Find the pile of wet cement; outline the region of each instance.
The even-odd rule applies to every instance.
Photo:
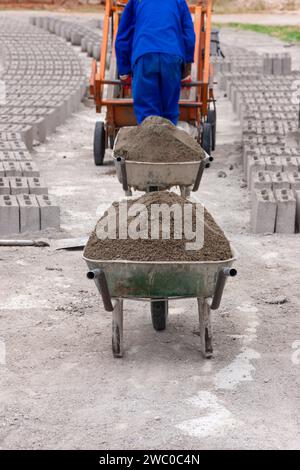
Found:
[[[152,116],[143,121],[143,123],[139,126],[127,128],[122,128],[119,132],[114,152],[115,156],[119,156],[129,161],[148,162],[153,163],[198,161],[204,158],[204,153],[202,149],[195,139],[186,132],[176,127],[168,120],[160,117]]]
[[[140,261],[218,261],[230,259],[232,256],[230,245],[222,230],[216,223],[211,215],[205,209],[204,226],[204,244],[203,248],[197,251],[186,250],[186,244],[192,240],[186,240],[183,227],[182,232],[182,239],[174,239],[174,218],[171,222],[170,239],[166,240],[161,238],[161,231],[159,240],[151,239],[151,216],[153,217],[151,210],[151,204],[167,204],[170,206],[174,204],[180,204],[181,208],[184,204],[192,204],[193,208],[193,231],[196,227],[196,205],[186,199],[181,197],[174,193],[164,192],[155,192],[143,196],[138,199],[128,201],[128,207],[136,203],[142,204],[146,207],[149,225],[149,235],[148,239],[142,239],[134,240],[130,238],[125,239],[119,239],[119,233],[117,229],[117,239],[99,239],[96,232],[97,226],[91,236],[85,250],[85,256],[90,259],[99,260],[117,260]],[[113,206],[116,211],[117,217],[117,226],[118,228],[118,213],[119,203],[114,203]],[[128,217],[128,226],[138,215],[137,213],[136,217]],[[103,221],[107,213],[99,220]],[[161,218],[160,220],[160,231],[161,229]]]

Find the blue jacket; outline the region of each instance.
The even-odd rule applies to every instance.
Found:
[[[165,53],[180,56],[186,64],[194,62],[195,36],[192,18],[187,5],[186,0],[129,0],[122,15],[115,44],[119,76],[120,75],[130,74],[134,65],[138,58],[148,53]]]

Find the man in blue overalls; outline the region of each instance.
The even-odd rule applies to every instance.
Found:
[[[167,118],[176,125],[179,117],[179,100],[182,83],[190,80],[191,65],[194,60],[195,36],[193,23],[186,0],[129,0],[121,18],[115,45],[116,51],[118,71],[120,78],[125,84],[130,85],[132,75],[132,85],[135,115],[139,124],[147,117],[153,115]]]

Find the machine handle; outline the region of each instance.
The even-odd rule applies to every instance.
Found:
[[[101,79],[101,84],[108,85],[114,85],[125,86],[129,86],[121,80],[115,79],[116,80],[104,79],[102,81]],[[201,86],[205,83],[202,81],[191,81],[193,82],[188,82],[183,85],[183,87],[196,87]]]

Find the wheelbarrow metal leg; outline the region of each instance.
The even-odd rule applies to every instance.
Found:
[[[117,299],[112,314],[112,346],[113,354],[115,358],[123,358],[123,299]]]
[[[182,198],[183,197],[190,197],[191,187],[189,186],[180,186],[180,190]]]
[[[205,298],[197,298],[198,304],[199,320],[200,332],[200,343],[202,355],[206,358],[211,358],[213,353],[212,338],[212,330],[211,323],[210,306]]]

